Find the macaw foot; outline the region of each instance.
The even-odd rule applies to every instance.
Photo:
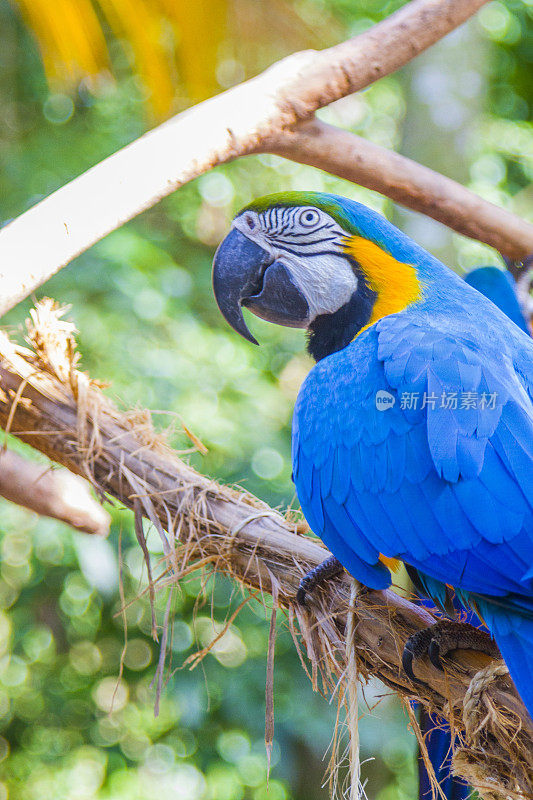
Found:
[[[322,584],[326,580],[338,576],[343,572],[344,568],[340,562],[334,556],[330,556],[317,566],[304,575],[300,582],[296,597],[298,604],[306,606],[306,595]]]
[[[497,646],[489,634],[467,623],[448,620],[442,620],[426,628],[422,629],[409,637],[404,647],[402,658],[403,669],[412,681],[419,681],[413,673],[413,661],[428,655],[433,665],[440,670],[443,670],[441,659],[454,649],[470,649],[479,651],[496,658],[502,658]]]

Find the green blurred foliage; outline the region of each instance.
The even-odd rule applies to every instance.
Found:
[[[322,782],[336,709],[311,691],[283,617],[278,630],[275,677],[276,731],[268,793],[263,732],[268,614],[257,601],[248,604],[201,666],[191,672],[182,662],[209,641],[241,599],[239,590],[222,577],[202,588],[196,576],[181,586],[172,599],[171,655],[158,716],[154,717],[154,675],[160,648],[151,638],[150,608],[145,596],[146,576],[129,513],[114,506],[110,541],[94,541],[2,502],[0,524],[0,799],[31,800],[43,797],[74,800],[149,800],[163,795],[178,800],[316,800],[328,796]],[[126,405],[154,408],[156,423],[180,450],[191,446],[181,431],[181,418],[208,447],[207,456],[191,455],[191,462],[201,471],[227,482],[238,482],[276,506],[294,504],[290,462],[290,419],[298,386],[309,366],[301,333],[250,321],[261,347],[255,350],[225,326],[217,311],[210,288],[210,260],[235,211],[253,197],[273,190],[307,188],[340,192],[390,214],[392,204],[377,195],[305,167],[266,155],[232,163],[198,179],[91,249],[49,282],[42,292],[72,306],[85,370],[112,385],[108,392]],[[7,0],[0,0],[0,222],[8,221],[54,189],[143,132],[145,99],[121,42],[110,42],[118,82],[96,97],[83,85],[75,98],[49,93],[34,44]],[[495,202],[530,213],[533,149],[531,72],[533,11],[532,0],[497,0],[481,10],[473,35],[485,54],[483,74],[468,75],[480,98],[480,111],[461,151],[472,188]],[[416,793],[415,743],[400,705],[387,695],[373,708],[384,689],[370,684],[364,695],[373,710],[361,721],[362,754],[370,795],[378,800],[406,800]],[[403,72],[323,111],[321,116],[385,146],[401,150],[404,124],[411,111]],[[328,40],[331,19],[347,35],[359,32],[403,4],[374,0],[294,0],[294,13]],[[464,268],[494,258],[488,249],[456,236],[453,262]],[[119,539],[126,602],[127,641],[120,606],[118,572]],[[19,332],[30,303],[24,303],[3,322]],[[156,562],[161,553],[157,535],[147,527],[149,547]],[[163,590],[157,599],[157,619],[161,625],[167,596]],[[450,146],[445,129],[435,148]]]

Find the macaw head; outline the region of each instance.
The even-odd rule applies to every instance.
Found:
[[[317,360],[347,345],[358,333],[383,316],[404,309],[421,298],[421,286],[417,270],[403,259],[409,256],[404,246],[410,241],[378,214],[355,202],[323,193],[293,192],[267,196],[250,204],[235,217],[230,231],[216,252],[213,269],[214,293],[221,312],[232,327],[245,338],[257,344],[247,327],[242,312],[242,306],[265,320],[289,327],[306,328],[310,333],[308,349]]]

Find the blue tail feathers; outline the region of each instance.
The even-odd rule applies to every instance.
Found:
[[[420,726],[425,739],[427,749],[436,777],[441,789],[448,800],[466,800],[472,793],[471,787],[451,774],[451,764],[452,744],[451,733],[447,724],[432,715],[422,712],[420,719]],[[434,794],[428,774],[422,758],[419,754],[419,800],[432,800]]]
[[[480,605],[480,611],[486,620],[497,643],[517,690],[531,717],[533,718],[533,615],[520,614],[495,605],[492,603],[486,602]]]

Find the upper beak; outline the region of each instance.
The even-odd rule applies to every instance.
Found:
[[[238,230],[234,228],[223,241],[216,252],[213,265],[213,286],[216,300],[221,312],[230,325],[240,334],[250,342],[258,344],[246,325],[242,312],[242,304],[258,316],[268,321],[291,327],[305,327],[309,316],[309,308],[307,302],[300,289],[294,282],[288,268],[280,262],[274,261],[269,253]]]

